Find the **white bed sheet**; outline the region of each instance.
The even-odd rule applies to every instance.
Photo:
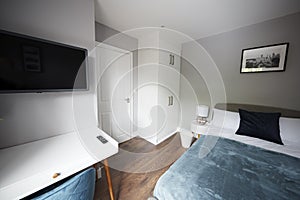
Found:
[[[279,122],[280,130],[280,134],[282,141],[284,145],[280,145],[275,143],[260,139],[252,137],[247,136],[237,135],[235,133],[239,127],[240,117],[238,112],[234,112],[226,111],[214,108],[213,111],[213,119],[211,124],[209,127],[207,134],[209,135],[213,135],[222,137],[238,141],[247,144],[282,153],[296,157],[300,158],[300,118],[292,118],[280,117]]]
[[[298,141],[293,141],[283,140],[284,145],[281,145],[271,142],[256,138],[245,136],[237,135],[235,134],[236,130],[232,129],[230,129],[222,128],[211,125],[208,130],[207,135],[212,135],[226,138],[241,142],[247,144],[263,148],[269,150],[285,154],[299,158],[300,158],[300,146]]]

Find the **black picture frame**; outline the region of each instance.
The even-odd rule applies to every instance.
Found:
[[[287,43],[282,43],[263,46],[256,47],[252,48],[243,49],[242,52],[241,58],[240,73],[247,73],[270,72],[280,72],[285,71],[288,51],[289,43],[285,42]]]

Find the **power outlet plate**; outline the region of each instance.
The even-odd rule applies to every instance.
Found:
[[[103,178],[102,177],[102,167],[99,167],[97,170],[97,179]]]

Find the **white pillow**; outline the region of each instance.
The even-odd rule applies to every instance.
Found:
[[[299,143],[299,147],[300,145],[300,119],[298,118],[292,118],[280,117],[279,121],[280,129],[280,136],[283,142],[286,141]],[[213,114],[212,125],[219,128],[228,129],[232,130],[236,132],[239,127],[240,119],[239,113],[237,112],[233,112],[221,110],[214,108],[213,110]]]
[[[235,131],[239,128],[240,118],[239,114],[238,112],[234,112],[221,110],[214,108],[213,110],[213,114],[212,125],[218,127]]]
[[[300,144],[300,119],[298,118],[292,118],[280,117],[279,121],[280,129],[280,135],[283,142],[284,144],[284,141],[296,142]]]

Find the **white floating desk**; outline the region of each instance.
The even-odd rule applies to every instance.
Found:
[[[105,159],[118,152],[118,143],[111,138],[101,130],[96,128],[89,131],[93,131],[93,135],[101,135],[109,141],[105,144],[103,144],[95,137],[91,138],[91,143],[96,145],[93,149],[98,149],[99,153],[96,158],[88,152],[89,150],[85,148],[76,132],[74,132],[57,136],[4,149],[0,150],[0,199],[19,199],[27,196],[56,182],[84,169],[100,161]],[[52,177],[54,173],[61,173],[56,179]]]

